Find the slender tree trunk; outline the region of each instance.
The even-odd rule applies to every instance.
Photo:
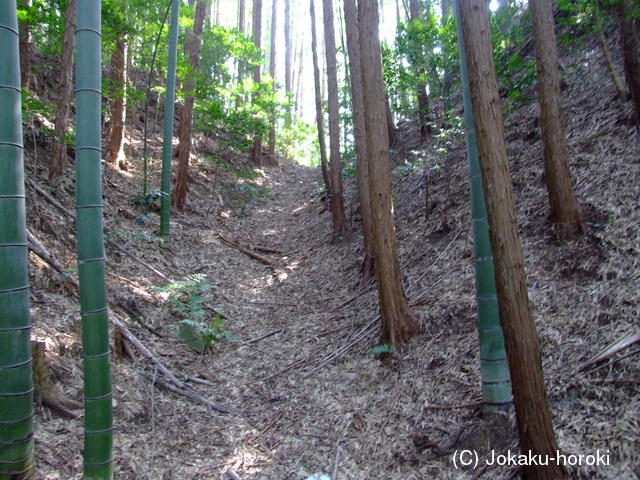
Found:
[[[62,53],[60,75],[56,88],[58,94],[57,101],[58,105],[54,129],[56,141],[53,145],[53,149],[49,164],[49,177],[55,184],[61,175],[63,169],[67,162],[67,147],[65,138],[67,130],[70,110],[73,66],[73,55],[75,47],[76,13],[76,0],[68,0],[65,12],[65,24],[63,38]]]
[[[290,103],[292,94],[292,52],[291,23],[291,0],[285,0],[284,37],[285,35],[285,90],[288,100],[285,119],[285,129],[290,129],[292,120],[291,105]]]
[[[538,89],[540,108],[540,121],[544,151],[545,177],[551,210],[551,218],[555,235],[561,240],[583,232],[583,223],[577,201],[573,192],[568,165],[568,151],[564,126],[564,118],[558,68],[557,50],[553,19],[551,0],[530,0],[529,4],[532,15],[538,79]]]
[[[77,14],[76,125],[76,197],[77,249],[80,307],[82,331],[84,378],[84,479],[113,480],[113,427],[111,371],[111,357],[109,337],[108,306],[105,276],[105,260],[103,240],[103,220],[101,164],[101,31],[100,0],[81,0],[78,4]]]
[[[429,110],[428,97],[426,88],[425,71],[424,67],[425,63],[424,56],[422,50],[422,45],[414,44],[417,61],[414,63],[414,67],[418,81],[417,90],[418,112],[420,128],[420,136],[422,140],[427,140],[431,133],[431,129],[428,123],[428,114]],[[410,0],[410,22],[421,21],[418,0]]]
[[[271,30],[270,59],[269,70],[272,81],[272,87],[274,94],[276,91],[276,39],[277,17],[277,0],[273,0],[272,7]],[[274,110],[271,116],[271,128],[269,132],[269,140],[268,163],[271,165],[277,165],[278,163],[276,156],[276,115]]]
[[[298,112],[302,113],[302,97],[303,87],[302,89],[304,74],[304,49],[303,42],[300,42],[298,54],[298,65],[299,65],[296,84],[296,94],[295,96],[296,100],[296,104],[298,107]]]
[[[342,169],[340,153],[339,99],[338,95],[337,68],[334,22],[332,0],[323,0],[325,51],[327,70],[328,98],[330,157],[331,195],[330,197],[334,236],[339,237],[344,235],[348,230],[348,223],[344,209],[344,200],[342,182]]]
[[[624,68],[626,81],[631,93],[636,119],[636,124],[640,127],[640,35],[635,20],[634,9],[630,0],[617,0],[616,7],[620,29],[620,34],[623,51]]]
[[[123,147],[123,142],[125,133],[126,117],[126,102],[127,64],[127,42],[125,37],[116,39],[116,47],[112,57],[112,82],[115,87],[110,130],[109,146],[107,156],[108,163],[117,164],[123,170],[127,170],[127,165]]]
[[[394,121],[390,103],[390,101],[386,96],[385,98],[386,122],[389,141],[389,146],[390,148],[395,144],[397,136],[397,129]]]
[[[605,39],[603,31],[601,26],[598,26],[598,38],[603,54],[607,68],[609,71],[614,85],[618,94],[619,99],[624,103],[628,102],[627,94],[621,82],[611,57],[611,55]]]
[[[447,119],[451,109],[450,94],[450,89],[451,79],[450,66],[448,62],[444,63],[443,82],[443,92],[444,114],[445,119]],[[449,0],[442,0],[441,3],[442,14],[441,25],[445,29],[449,16]],[[448,58],[448,54],[446,42],[442,45],[443,51],[443,55],[445,59]]]
[[[349,58],[349,63],[352,92],[352,104],[355,145],[356,149],[358,173],[357,177],[364,246],[364,254],[361,285],[368,283],[375,274],[374,267],[374,254],[372,220],[370,200],[366,127],[364,113],[364,95],[362,81],[362,70],[360,58],[360,40],[359,36],[356,0],[344,0],[345,21],[348,26],[346,34]]]
[[[262,25],[262,0],[254,0],[253,21],[253,37],[255,45],[259,50],[261,47]],[[262,134],[260,134],[255,136],[252,152],[252,157],[254,164],[258,167],[262,167]],[[257,86],[261,81],[261,65],[256,65],[254,68],[254,82]],[[254,96],[254,100],[259,99],[259,94],[255,93]]]
[[[26,91],[29,90],[31,75],[31,50],[30,46],[31,42],[30,24],[26,21],[19,21],[19,28],[20,35],[19,40],[20,61],[21,79],[21,88]],[[19,3],[20,7],[29,10],[31,7],[31,0],[20,0]]]
[[[316,20],[314,0],[310,0],[311,35],[313,64],[314,68],[315,101],[316,105],[316,122],[318,133],[319,145],[321,160],[321,167],[325,188],[328,195],[332,191],[331,180],[329,174],[326,150],[326,144],[324,128],[324,118],[322,106],[322,94],[320,80],[320,75],[318,55]]]
[[[193,30],[187,33],[187,39],[185,43],[185,55],[189,58],[190,70],[187,76],[184,87],[185,93],[185,99],[181,110],[179,130],[179,145],[175,156],[179,159],[177,163],[173,197],[173,206],[180,210],[184,209],[188,189],[190,156],[192,140],[192,128],[193,122],[194,96],[200,59],[201,43],[201,37],[204,30],[204,24],[207,14],[210,10],[210,0],[198,0],[196,5]]]
[[[523,454],[531,453],[542,458],[557,457],[557,446],[543,377],[540,346],[529,303],[521,244],[518,235],[518,226],[503,134],[502,118],[489,30],[487,6],[484,0],[465,0],[460,3],[464,41],[467,49],[467,62],[484,195],[487,207],[491,245],[494,257],[495,276],[500,312],[500,320],[503,331],[509,364],[520,440],[520,449]],[[563,479],[568,477],[559,462],[549,462],[548,466],[532,465],[523,466],[526,479]]]
[[[417,318],[409,306],[402,288],[402,282],[397,253],[391,186],[390,161],[386,124],[385,97],[382,74],[381,52],[378,28],[378,10],[376,0],[359,0],[358,11],[358,19],[363,86],[365,118],[367,138],[368,166],[375,262],[375,271],[377,280],[382,327],[381,343],[400,347],[418,330]]]
[[[161,182],[161,197],[160,230],[161,248],[170,248],[171,189],[172,147],[175,101],[178,35],[180,0],[171,0],[171,16],[169,32],[168,57],[164,112],[163,127],[162,171]]]

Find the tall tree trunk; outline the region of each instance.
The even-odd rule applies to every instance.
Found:
[[[598,31],[597,33],[599,42],[607,68],[609,71],[612,78],[612,81],[616,89],[619,98],[622,103],[626,103],[628,101],[627,94],[617,73],[615,65],[612,60],[610,52],[601,26],[598,21]]]
[[[304,67],[304,49],[303,42],[301,41],[299,42],[298,61],[298,65],[299,65],[296,83],[296,89],[295,102],[298,110],[300,116],[302,112],[302,95],[303,89]]]
[[[316,122],[318,133],[319,145],[321,160],[321,169],[326,192],[330,194],[332,190],[331,181],[329,174],[326,150],[326,144],[324,126],[324,118],[322,106],[322,94],[320,80],[320,75],[318,54],[316,20],[314,0],[310,0],[311,35],[313,64],[314,68],[315,101],[316,105]]]
[[[523,454],[531,453],[542,458],[556,457],[557,447],[543,375],[539,342],[529,303],[521,244],[518,235],[518,226],[503,134],[502,118],[489,30],[487,6],[484,0],[463,0],[460,4],[464,40],[467,50],[467,62],[484,195],[487,207],[491,245],[494,256],[495,276],[500,312],[500,320],[503,331],[509,364],[520,440],[520,447]],[[559,479],[568,478],[564,468],[557,462],[550,462],[547,466],[527,465],[523,467],[526,479]]]
[[[180,210],[184,209],[188,188],[190,156],[191,149],[194,101],[194,93],[199,66],[201,46],[201,37],[204,30],[204,24],[207,14],[210,10],[210,0],[198,0],[196,4],[193,29],[187,33],[187,39],[185,43],[185,55],[189,58],[190,70],[187,76],[184,87],[185,93],[185,99],[181,110],[179,130],[179,144],[175,156],[179,159],[177,163],[173,197],[173,206]]]
[[[107,156],[108,163],[117,164],[122,170],[127,170],[127,165],[124,153],[123,142],[125,133],[126,117],[126,102],[127,64],[127,44],[126,37],[121,37],[116,40],[116,47],[112,57],[112,82],[115,89],[112,110],[109,145]]]
[[[73,65],[73,56],[76,40],[75,36],[76,24],[76,0],[68,0],[65,12],[65,24],[63,38],[60,76],[56,87],[57,95],[57,110],[54,130],[56,140],[54,144],[49,164],[49,177],[54,183],[58,181],[63,169],[67,162],[67,147],[65,138],[67,130],[70,109],[71,97]]]
[[[163,127],[162,169],[161,184],[161,197],[160,230],[161,248],[170,248],[171,189],[172,147],[175,101],[178,37],[180,0],[171,0],[171,17],[169,31],[168,58],[165,97]]]
[[[337,67],[334,22],[332,0],[323,0],[324,31],[325,45],[325,54],[327,69],[328,99],[330,158],[330,165],[331,187],[330,198],[334,236],[339,237],[344,235],[348,230],[348,223],[344,209],[344,201],[342,181],[342,169],[340,153],[339,99],[338,94]]]
[[[272,7],[271,29],[270,58],[269,70],[272,81],[272,88],[275,95],[276,90],[276,39],[277,17],[277,0],[273,0]],[[276,165],[278,164],[275,151],[276,151],[276,116],[275,111],[271,115],[271,127],[269,133],[268,162],[271,165]]]
[[[451,76],[449,63],[447,61],[444,65],[443,80],[443,92],[444,114],[445,119],[447,119],[451,109],[450,94]],[[442,11],[441,24],[442,28],[445,28],[449,18],[449,0],[441,0],[441,7]],[[447,42],[443,42],[442,48],[443,50],[443,56],[446,60],[448,56]]]
[[[77,252],[84,369],[84,475],[84,479],[109,480],[113,479],[113,439],[111,369],[111,357],[109,337],[108,306],[105,276],[105,260],[103,240],[103,222],[101,162],[101,31],[100,0],[81,0],[78,4],[77,16],[76,123],[76,188]]]
[[[471,222],[472,226],[476,297],[480,352],[480,367],[482,382],[483,412],[494,412],[513,404],[513,398],[503,332],[500,326],[499,307],[495,280],[494,261],[490,240],[486,203],[484,199],[476,136],[473,119],[473,111],[470,94],[465,43],[463,39],[459,8],[456,9],[458,40],[466,136],[467,154],[470,180],[471,206]]]
[[[530,10],[532,14],[538,83],[538,91],[540,107],[540,121],[544,151],[545,178],[547,187],[554,233],[560,239],[568,238],[583,231],[582,219],[577,201],[573,192],[568,165],[568,151],[566,139],[558,67],[557,48],[554,27],[551,0],[529,0]]]
[[[292,120],[291,106],[290,102],[292,101],[292,54],[291,21],[291,0],[285,0],[284,26],[285,46],[285,90],[288,100],[286,109],[285,124],[285,129],[290,129]]]
[[[386,119],[389,144],[390,149],[395,144],[397,136],[397,129],[393,117],[390,101],[386,96],[385,101]]]
[[[19,42],[16,1],[0,1],[0,43],[3,47],[0,74],[0,110],[2,117],[0,121],[0,170],[2,177],[0,181],[0,333],[0,376],[0,474],[0,478],[22,480],[32,477],[34,464],[32,353],[30,339],[31,334],[28,241],[26,225],[23,138],[21,111]]]
[[[262,0],[254,0],[253,11],[253,37],[255,45],[259,50],[261,47],[262,25]],[[260,134],[255,136],[252,152],[252,160],[257,167],[262,167],[262,134]],[[256,65],[254,68],[254,76],[253,80],[256,85],[261,82],[261,65]],[[254,102],[259,98],[259,94],[255,93],[254,96]]]
[[[361,284],[363,285],[369,282],[374,275],[374,254],[372,220],[370,201],[366,126],[364,114],[364,94],[362,82],[362,70],[360,56],[360,40],[359,36],[356,0],[344,0],[345,22],[349,27],[346,32],[349,58],[349,64],[352,92],[352,104],[354,131],[358,173],[357,177],[364,246],[364,254]]]
[[[424,56],[422,50],[423,46],[415,43],[413,46],[416,50],[415,54],[417,59],[414,63],[414,67],[418,83],[417,88],[418,113],[420,129],[420,136],[422,140],[426,140],[431,133],[431,129],[428,123],[428,114],[429,110],[428,97],[426,88],[425,71],[424,67],[425,63]],[[410,22],[421,22],[420,15],[419,4],[418,0],[410,0]]]
[[[20,63],[21,79],[21,88],[26,91],[29,90],[31,75],[31,50],[30,46],[31,42],[31,35],[29,21],[19,21],[19,30],[20,34],[19,41]],[[31,0],[20,0],[18,4],[20,8],[27,10],[31,9]]]
[[[385,99],[382,72],[381,50],[378,29],[378,9],[376,0],[359,0],[358,13],[362,74],[364,97],[364,104],[367,140],[367,152],[375,262],[375,271],[377,280],[382,327],[381,343],[398,347],[407,342],[413,333],[419,329],[417,318],[409,306],[402,288],[402,282],[397,253],[391,186],[390,161],[386,124]]]
[[[620,34],[623,51],[623,56],[625,75],[627,84],[631,93],[636,119],[636,124],[640,126],[640,34],[635,20],[634,9],[630,0],[617,0],[616,5],[616,10],[620,27]]]

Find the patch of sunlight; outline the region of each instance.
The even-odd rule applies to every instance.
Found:
[[[258,473],[261,471],[258,467],[262,467],[266,466],[270,463],[269,459],[262,454],[256,449],[250,447],[249,445],[244,444],[239,446],[228,459],[226,463],[225,469],[231,469],[235,471],[250,469],[251,470],[248,474]]]
[[[281,271],[277,273],[277,279],[279,282],[283,282],[284,281],[288,278],[288,274],[286,272],[282,271]]]

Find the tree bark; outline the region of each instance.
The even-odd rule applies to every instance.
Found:
[[[128,169],[124,153],[123,142],[125,133],[126,117],[126,93],[127,71],[127,44],[125,36],[116,40],[116,47],[112,57],[112,83],[115,88],[112,109],[110,132],[109,147],[107,155],[107,159],[108,163],[117,164],[123,171]]]
[[[364,95],[362,81],[362,70],[360,56],[360,42],[358,24],[356,0],[344,0],[345,22],[349,27],[346,32],[352,93],[352,105],[355,142],[358,172],[357,177],[360,208],[362,223],[364,250],[361,285],[367,284],[375,274],[374,263],[373,234],[369,187],[369,179],[367,153],[367,138],[364,111]]]
[[[633,103],[636,120],[636,124],[640,126],[640,36],[637,25],[634,20],[634,10],[630,0],[618,0],[616,4],[616,10],[620,27],[620,34],[623,51],[624,68],[626,81],[630,91]]]
[[[184,209],[188,187],[190,157],[194,102],[194,91],[196,87],[196,79],[199,67],[201,44],[201,37],[204,30],[204,23],[209,7],[209,0],[198,0],[196,4],[193,29],[187,35],[187,39],[185,43],[185,55],[189,58],[190,68],[184,87],[186,93],[180,116],[179,137],[179,143],[176,155],[178,159],[172,200],[173,206],[180,210]]]
[[[23,90],[28,91],[30,86],[31,72],[31,51],[30,47],[31,39],[30,26],[28,21],[19,21],[19,48],[20,58],[21,80],[21,86]],[[22,0],[18,3],[20,8],[28,10],[31,8],[31,0]]]
[[[56,87],[58,93],[57,104],[58,105],[54,129],[56,141],[53,145],[53,149],[49,164],[49,177],[55,184],[61,175],[63,169],[67,162],[67,147],[65,139],[69,117],[71,97],[73,65],[73,57],[76,41],[76,0],[68,0],[65,12],[65,24],[63,38],[60,77]]]
[[[262,25],[262,0],[254,0],[253,19],[253,39],[256,46],[259,50],[261,47]],[[252,152],[252,160],[257,167],[262,167],[262,134],[259,134],[254,137],[254,142]],[[261,82],[261,65],[256,65],[254,68],[254,76],[253,80],[256,85]],[[256,102],[260,95],[256,93],[253,97]]]
[[[409,306],[403,290],[397,252],[392,199],[389,150],[386,125],[385,98],[382,74],[381,52],[378,28],[379,28],[377,0],[359,0],[358,11],[358,25],[360,40],[360,54],[362,70],[363,91],[368,93],[364,96],[364,108],[367,138],[367,151],[373,238],[375,261],[375,271],[377,280],[382,327],[381,343],[398,347],[407,342],[413,333],[419,329],[417,318]]]
[[[276,82],[275,78],[276,74],[276,39],[277,17],[277,0],[273,0],[272,7],[271,30],[270,59],[269,70],[272,81],[272,89],[275,94],[276,91]],[[271,165],[277,165],[278,163],[276,156],[276,115],[274,110],[271,116],[271,128],[269,134],[268,163]]]
[[[291,26],[291,0],[285,0],[284,34],[285,38],[285,90],[288,100],[286,109],[285,126],[287,130],[291,127],[292,119],[291,107],[292,81],[292,49]]]
[[[338,94],[337,67],[333,7],[331,0],[323,0],[324,31],[325,45],[325,54],[327,69],[328,104],[329,124],[331,189],[330,198],[334,237],[344,236],[348,230],[348,223],[344,209],[344,201],[342,179],[342,169],[340,153],[339,99]]]
[[[578,204],[572,188],[568,164],[568,151],[565,132],[558,66],[557,49],[551,0],[529,0],[529,7],[532,14],[538,83],[538,91],[540,107],[540,121],[544,151],[544,167],[554,233],[557,238],[564,239],[583,232],[583,223]]]
[[[310,6],[312,53],[314,72],[315,99],[316,107],[316,122],[318,133],[319,145],[321,160],[321,168],[325,189],[328,194],[332,191],[331,182],[329,175],[328,164],[326,152],[326,144],[324,128],[324,118],[322,106],[322,94],[320,82],[320,76],[318,56],[317,35],[315,9],[314,0],[310,0]],[[302,76],[299,73],[299,78]]]
[[[464,41],[466,45],[471,98],[473,109],[484,195],[487,207],[491,245],[494,256],[495,276],[501,321],[510,369],[520,441],[521,453],[553,457],[557,455],[557,445],[542,371],[540,346],[529,303],[521,244],[518,235],[518,227],[504,139],[500,99],[498,92],[489,29],[487,6],[484,0],[465,0],[460,3]],[[523,466],[525,479],[567,479],[566,470],[557,462],[549,462],[548,466],[528,465]]]
[[[420,129],[420,134],[421,140],[427,140],[431,133],[431,129],[428,123],[428,115],[429,107],[425,79],[424,56],[422,50],[422,45],[413,44],[416,50],[415,54],[417,59],[414,63],[414,67],[418,81],[416,96],[417,95],[419,121]],[[418,0],[410,0],[410,22],[412,23],[416,21],[420,22],[420,13]]]

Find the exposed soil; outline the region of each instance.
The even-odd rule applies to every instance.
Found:
[[[419,146],[411,123],[404,125],[394,160],[394,195],[400,258],[407,295],[420,319],[422,332],[384,365],[368,354],[379,338],[376,288],[372,285],[358,287],[362,249],[354,179],[347,179],[346,193],[352,230],[344,239],[332,239],[330,216],[320,191],[321,172],[281,160],[281,166],[265,168],[262,178],[242,179],[231,170],[247,167],[245,155],[226,156],[212,139],[197,140],[188,210],[172,215],[170,252],[162,252],[154,241],[159,215],[152,210],[144,226],[136,222],[141,210],[132,201],[140,193],[141,145],[136,132],[131,139],[129,173],[105,164],[105,230],[112,240],[174,280],[201,273],[212,288],[205,293],[208,321],[220,314],[231,337],[221,338],[199,355],[173,333],[182,317],[158,288],[167,283],[113,247],[107,247],[111,311],[126,322],[131,332],[175,375],[201,379],[207,383],[188,382],[190,389],[230,410],[227,414],[170,391],[142,376],[167,380],[157,367],[132,347],[135,361],[125,353],[120,335],[114,334],[113,376],[116,477],[122,479],[222,479],[229,468],[245,479],[301,480],[320,472],[339,479],[412,479],[515,478],[516,467],[482,466],[495,453],[517,452],[514,412],[482,416],[468,189],[463,135]],[[563,243],[552,242],[542,170],[541,145],[536,134],[537,107],[533,104],[507,116],[506,130],[531,299],[543,352],[543,366],[559,444],[565,455],[608,455],[608,466],[570,465],[571,478],[640,479],[640,374],[638,345],[627,347],[610,359],[579,371],[579,367],[626,333],[640,331],[640,202],[640,142],[636,130],[628,124],[630,105],[618,105],[597,49],[565,67],[572,80],[564,93],[574,184],[588,223],[586,235]],[[60,392],[73,400],[82,401],[82,364],[79,310],[76,289],[32,253],[32,314],[35,338],[46,343],[46,363]],[[36,410],[37,479],[81,479],[82,418],[71,419],[41,404]],[[74,268],[74,223],[28,187],[29,228],[66,268]],[[45,186],[43,152],[30,149],[27,164],[30,177]],[[455,450],[476,449],[481,466],[458,470],[452,462]],[[278,252],[252,251],[275,262],[271,267],[222,241],[219,235],[243,245],[268,247]],[[54,193],[57,199],[73,211],[73,186],[69,182]],[[158,185],[159,162],[151,160],[152,185]],[[418,166],[417,155],[428,159],[426,173]],[[205,159],[205,152],[222,159],[217,165]]]

